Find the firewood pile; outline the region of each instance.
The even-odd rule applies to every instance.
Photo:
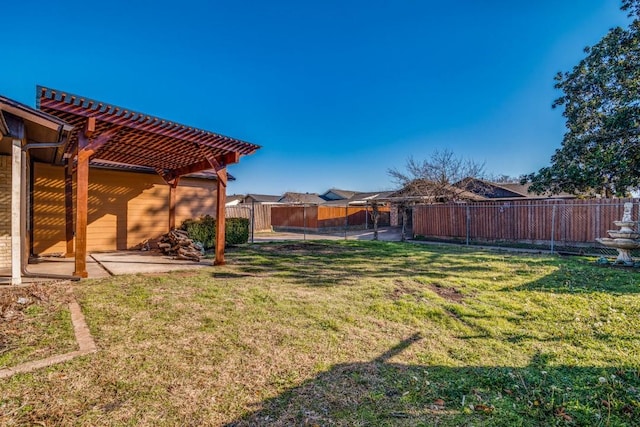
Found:
[[[157,247],[166,255],[175,257],[175,259],[188,260],[199,262],[203,254],[203,249],[200,244],[190,239],[187,232],[179,229],[175,229],[161,237]]]

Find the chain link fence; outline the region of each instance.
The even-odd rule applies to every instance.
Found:
[[[479,244],[537,249],[560,253],[614,256],[618,253],[615,249],[606,247],[597,242],[597,238],[608,237],[608,230],[618,230],[614,223],[622,218],[625,203],[632,203],[632,218],[636,223],[636,230],[640,211],[640,199],[557,200],[552,198],[543,200],[488,202],[479,203],[419,205],[413,208],[413,232],[416,238],[421,239],[471,244]]]

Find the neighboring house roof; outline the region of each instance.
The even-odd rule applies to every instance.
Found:
[[[325,203],[325,200],[320,197],[317,193],[304,193],[286,192],[279,200],[279,202],[284,203],[296,203],[315,204],[317,205]]]
[[[270,204],[274,204],[279,203],[281,196],[279,195],[273,195],[253,194],[247,194],[244,199],[244,203],[250,203],[254,202],[257,203]]]
[[[529,193],[529,188],[531,184],[529,183],[525,184],[515,183],[498,183],[500,186],[516,193],[521,194],[525,196],[530,197],[532,193]]]
[[[228,206],[234,206],[239,204],[243,201],[245,196],[243,195],[231,195],[226,197],[226,201],[225,205]]]
[[[464,188],[464,189],[487,199],[521,198],[528,197],[526,192],[520,192],[507,188],[504,184],[500,184],[476,178],[467,178],[455,184],[456,187]],[[517,189],[522,191],[522,187]]]
[[[376,192],[354,192],[349,198],[333,200],[328,201],[323,205],[344,206],[345,204],[354,205],[364,205],[373,201],[384,201],[394,192],[388,191],[380,191]]]
[[[358,193],[355,191],[335,189],[332,188],[319,196],[323,199],[328,201],[337,200],[342,200],[349,199]]]
[[[425,179],[411,181],[411,184],[391,193],[387,198],[389,201],[407,201],[422,202],[437,203],[445,201],[450,201],[454,195],[455,201],[477,201],[486,200],[486,197],[474,193],[453,185],[436,183]],[[433,193],[438,192],[438,194]]]
[[[466,189],[485,198],[487,200],[505,200],[526,198],[531,199],[538,199],[561,198],[559,199],[575,198],[575,195],[567,193],[561,193],[557,195],[543,194],[537,194],[529,192],[530,183],[523,184],[517,183],[499,183],[473,178],[467,178],[465,183],[461,182],[455,185],[466,185]]]

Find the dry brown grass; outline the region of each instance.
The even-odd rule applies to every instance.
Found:
[[[67,352],[75,349],[76,344],[68,308],[69,298],[69,286],[65,283],[50,283],[0,289],[0,369],[14,366],[28,361],[32,361]]]

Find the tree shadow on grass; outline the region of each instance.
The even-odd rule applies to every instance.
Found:
[[[233,253],[239,265],[239,270],[249,274],[287,277],[297,283],[315,286],[349,285],[354,277],[387,278],[395,278],[401,276],[412,278],[427,274],[434,279],[449,277],[458,273],[485,275],[492,269],[480,263],[453,263],[451,253],[442,254],[420,246],[390,242],[377,242],[364,246],[348,242],[343,243],[315,241],[311,242],[296,242],[272,243],[255,245]],[[446,271],[439,272],[433,268],[434,264],[446,264]],[[415,259],[416,253],[420,255],[420,259]]]
[[[259,408],[227,424],[226,427],[254,426],[313,426],[336,425],[342,426],[365,425],[390,426],[473,425],[531,426],[548,425],[640,425],[640,377],[637,368],[623,367],[587,367],[551,366],[548,356],[536,354],[527,367],[457,367],[399,364],[388,361],[421,338],[415,334],[369,362],[336,365],[305,382],[259,404]]]

